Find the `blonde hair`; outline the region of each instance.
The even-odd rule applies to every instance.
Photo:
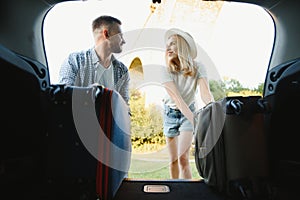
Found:
[[[166,65],[167,65],[170,72],[174,74],[181,72],[183,72],[183,75],[186,76],[190,76],[194,77],[196,74],[197,70],[194,64],[194,61],[191,56],[190,48],[188,44],[184,38],[179,35],[173,35],[176,37],[178,53],[176,58],[169,60],[167,58],[167,54],[165,55],[166,57]]]

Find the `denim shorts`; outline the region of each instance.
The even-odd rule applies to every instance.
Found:
[[[164,105],[164,116],[163,120],[164,126],[164,135],[167,137],[173,137],[177,136],[183,131],[193,131],[193,127],[191,123],[188,120],[181,112],[179,109],[173,109],[166,105]],[[196,105],[192,104],[189,106],[192,112],[196,111],[195,110],[195,106]]]

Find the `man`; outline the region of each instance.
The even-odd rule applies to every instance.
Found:
[[[119,92],[127,104],[129,100],[129,83],[130,79],[128,69],[123,63],[117,60],[113,54],[122,52],[122,47],[125,42],[121,29],[121,21],[118,19],[111,16],[104,15],[97,18],[92,22],[92,28],[95,44],[92,48],[78,52],[71,53],[62,65],[59,74],[59,83],[69,85],[80,86],[85,87],[95,85],[100,85]]]

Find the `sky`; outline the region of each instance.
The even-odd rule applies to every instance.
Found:
[[[46,53],[47,56],[51,83],[57,83],[59,69],[64,59],[72,52],[90,48],[93,44],[93,39],[91,29],[91,23],[93,19],[103,14],[109,14],[121,19],[124,36],[128,36],[129,40],[125,45],[125,52],[117,56],[129,67],[132,60],[135,56],[140,56],[143,63],[147,66],[163,64],[163,57],[164,45],[160,32],[172,27],[179,27],[191,33],[201,51],[197,58],[209,66],[209,73],[212,79],[222,79],[226,77],[236,79],[245,87],[254,88],[264,81],[271,52],[274,34],[274,27],[271,19],[263,9],[249,4],[226,2],[222,6],[217,13],[215,10],[210,13],[201,7],[200,0],[195,0],[193,5],[189,4],[180,4],[174,0],[163,0],[161,5],[155,4],[156,10],[152,13],[150,8],[152,0],[128,0],[124,1],[116,0],[90,0],[84,1],[64,2],[54,7],[45,18],[44,33]],[[157,30],[156,34],[152,35],[145,29],[153,28]],[[136,48],[132,45],[141,42],[140,48]],[[150,41],[150,45],[145,43],[146,39]],[[152,53],[149,53],[149,48]]]

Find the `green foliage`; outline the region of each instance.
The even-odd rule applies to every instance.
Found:
[[[261,96],[261,93],[251,90],[243,90],[237,93],[233,92],[229,92],[228,91],[227,96]]]
[[[264,87],[264,83],[261,83],[257,86],[258,87],[253,89],[244,87],[238,80],[227,78],[225,78],[224,81],[218,81],[212,80],[209,82],[210,86],[210,88],[215,99],[216,100],[217,100],[226,96],[232,96],[236,95],[237,96],[258,95],[262,95]]]
[[[165,139],[163,135],[163,123],[162,114],[159,108],[155,104],[151,104],[147,107],[145,107],[145,94],[142,94],[138,89],[132,89],[130,92],[130,102],[131,116],[131,137],[133,149],[136,150],[141,151],[143,148],[147,150],[155,150],[159,149],[161,145],[165,144]],[[149,147],[149,145],[150,144],[153,146]]]
[[[239,81],[234,79],[227,79],[224,81],[225,87],[226,92],[228,92],[228,91],[237,93],[243,90],[245,90],[245,89]]]
[[[264,89],[264,83],[260,83],[257,88],[256,88],[253,90],[259,93],[262,94]]]
[[[221,81],[210,80],[209,83],[210,89],[215,100],[218,100],[226,96],[225,92],[224,87],[225,89],[225,84]]]

